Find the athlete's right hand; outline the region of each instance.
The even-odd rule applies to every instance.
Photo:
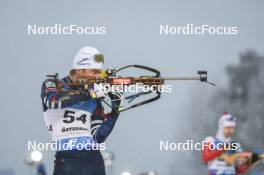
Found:
[[[89,92],[91,97],[94,98],[104,99],[107,95],[107,93],[104,89],[99,87],[100,86],[93,86],[95,87],[91,88]]]
[[[240,154],[234,153],[236,154],[231,154],[223,153],[219,158],[219,160],[225,161],[228,165],[234,165],[236,160],[240,157]]]

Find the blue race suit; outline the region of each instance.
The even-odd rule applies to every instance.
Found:
[[[104,175],[105,171],[103,159],[97,145],[104,142],[113,129],[119,114],[114,111],[112,111],[106,120],[102,109],[101,100],[95,98],[91,98],[88,93],[73,94],[59,93],[56,87],[55,79],[50,78],[45,80],[42,86],[41,95],[45,121],[46,125],[52,136],[53,142],[57,143],[57,149],[54,170],[54,175],[61,175],[59,174],[68,175]],[[60,80],[63,83],[68,83],[72,82],[68,76]],[[64,86],[62,90],[77,90],[72,86]]]

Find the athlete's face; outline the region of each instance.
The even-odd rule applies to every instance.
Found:
[[[233,136],[235,129],[234,127],[225,127],[224,130],[224,134],[226,138],[229,138]]]
[[[100,78],[101,76],[101,70],[99,69],[83,69],[81,70],[77,70],[77,76],[81,76],[80,77],[82,76],[96,78]]]

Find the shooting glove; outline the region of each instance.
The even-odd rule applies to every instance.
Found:
[[[253,164],[259,160],[261,159],[259,155],[259,154],[253,152],[251,156],[251,163]]]
[[[111,100],[112,106],[112,110],[110,115],[114,118],[117,118],[119,115],[119,109],[122,103],[123,99],[123,93],[121,92],[109,92],[108,94]]]

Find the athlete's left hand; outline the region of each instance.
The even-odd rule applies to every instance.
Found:
[[[124,97],[123,92],[109,92],[108,94],[111,100],[112,105],[112,109],[118,112],[118,110],[122,104]]]

